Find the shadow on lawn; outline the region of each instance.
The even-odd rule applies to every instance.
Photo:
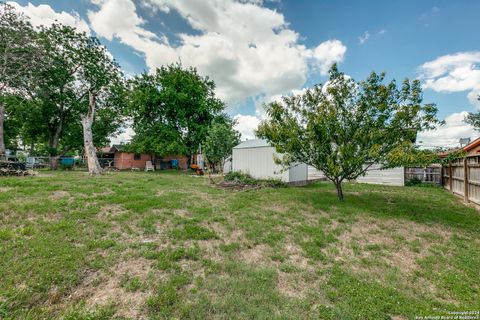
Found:
[[[441,224],[448,227],[458,228],[469,231],[474,231],[480,229],[480,215],[478,211],[463,204],[459,198],[440,188],[402,187],[371,185],[352,183],[345,184],[345,198],[343,202],[339,201],[333,186],[327,183],[318,183],[300,189],[309,192],[297,192],[289,194],[299,201],[310,204],[314,208],[326,211],[336,210],[341,213],[350,215],[365,214],[378,218],[380,217],[389,218],[404,219],[428,225],[434,223]]]

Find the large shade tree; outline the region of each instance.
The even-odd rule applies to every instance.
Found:
[[[130,81],[131,90],[129,102],[129,108],[135,134],[131,142],[130,148],[134,151],[150,153],[159,155],[174,154],[183,154],[189,156],[195,153],[201,143],[205,141],[208,129],[214,120],[225,118],[223,112],[225,104],[214,96],[215,83],[208,78],[200,76],[194,68],[184,68],[177,63],[157,69],[153,74],[141,74]]]
[[[121,124],[122,117],[119,111],[122,107],[124,91],[123,76],[118,66],[98,40],[67,26],[55,24],[47,28],[42,28],[39,36],[42,46],[50,53],[48,65],[39,79],[35,95],[42,111],[41,120],[45,128],[48,142],[52,169],[56,167],[58,156],[71,149],[83,149],[86,156],[90,174],[101,174],[101,168],[96,157],[93,132],[97,129],[101,142],[116,131]],[[95,121],[95,113],[100,114],[99,121]],[[83,137],[78,134],[83,131]]]
[[[7,116],[6,111],[6,101],[14,101],[5,97],[7,96],[16,95],[26,99],[28,91],[35,85],[35,80],[38,76],[38,72],[42,69],[46,55],[37,41],[37,35],[26,17],[15,11],[14,7],[6,3],[0,2],[0,157],[5,154],[5,142],[4,123]]]
[[[405,80],[400,87],[393,81],[386,83],[383,74],[372,73],[366,80],[358,82],[338,71],[335,64],[330,71],[330,78],[325,85],[317,85],[303,94],[283,98],[283,102],[273,102],[265,107],[269,118],[261,123],[257,133],[259,137],[267,139],[282,156],[277,160],[287,166],[301,162],[312,166],[323,172],[328,179],[334,183],[340,200],[344,198],[342,184],[345,180],[353,180],[366,173],[370,166],[375,163],[389,167],[395,158],[395,151],[403,155],[405,150],[413,146],[418,131],[432,129],[438,122],[436,115],[437,109],[434,104],[422,104],[422,92],[420,82]]]

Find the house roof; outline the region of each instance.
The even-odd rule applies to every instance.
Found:
[[[267,147],[271,147],[271,146],[266,140],[260,139],[256,139],[252,140],[248,140],[241,143],[233,148],[234,149],[241,149],[254,148]]]
[[[123,151],[124,147],[124,145],[114,145],[110,146],[104,147],[99,148],[99,152],[104,153],[114,153],[118,151]]]
[[[470,143],[464,147],[463,148],[464,151],[468,151],[467,152],[480,145],[480,138],[478,138],[474,140]]]
[[[467,145],[462,148],[461,147],[453,148],[450,149],[445,151],[439,152],[438,155],[442,158],[443,158],[454,152],[456,152],[462,150],[466,152],[468,152],[473,149],[479,146],[480,146],[480,138],[478,138],[474,140]]]
[[[98,152],[103,153],[114,153],[115,151],[113,147],[108,146],[106,147],[102,147],[98,149]]]

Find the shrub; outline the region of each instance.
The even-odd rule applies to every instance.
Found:
[[[422,184],[422,182],[419,178],[415,177],[413,178],[408,181],[407,181],[405,185],[408,186],[417,186]]]
[[[272,178],[268,179],[255,179],[249,174],[238,171],[233,171],[224,176],[225,181],[227,181],[239,184],[258,186],[278,188],[287,186],[287,184],[281,180]]]

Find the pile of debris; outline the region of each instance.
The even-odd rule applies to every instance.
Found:
[[[33,171],[27,170],[27,169],[25,164],[20,162],[8,161],[0,161],[0,176],[23,176],[34,175]]]
[[[244,173],[238,172],[231,172],[224,176],[223,181],[216,183],[210,178],[211,183],[215,184],[218,187],[231,190],[238,191],[246,191],[258,189],[263,188],[278,188],[287,187],[287,184],[279,180],[275,179],[256,179],[249,175]]]
[[[222,181],[224,182],[217,183],[216,186],[226,189],[237,191],[246,191],[250,190],[259,189],[263,186],[259,185],[256,185],[246,184],[238,182],[226,181]]]

